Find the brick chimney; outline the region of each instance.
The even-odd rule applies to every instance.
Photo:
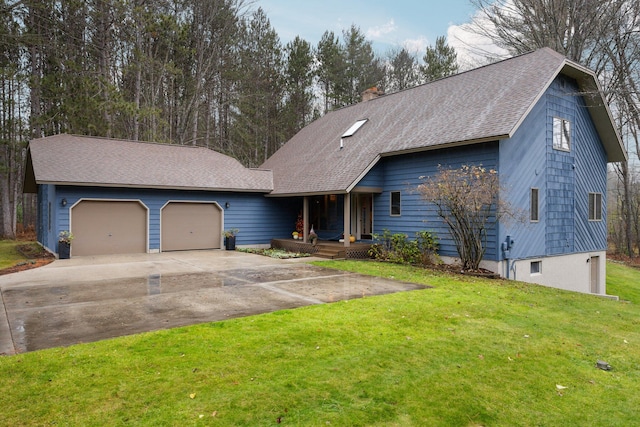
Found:
[[[374,86],[374,87],[369,88],[363,92],[362,93],[362,102],[364,102],[369,101],[385,94],[384,93],[383,91]]]

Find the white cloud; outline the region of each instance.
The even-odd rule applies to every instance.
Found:
[[[390,21],[380,26],[374,27],[369,28],[366,33],[366,37],[370,39],[379,39],[388,34],[395,32],[397,28],[393,19],[390,20]]]
[[[486,36],[480,34],[472,28],[479,26],[487,28],[492,26],[481,14],[481,12],[477,12],[472,19],[470,23],[459,25],[449,25],[447,33],[447,41],[448,45],[454,48],[458,56],[458,60],[461,70],[466,70],[487,64],[489,56],[496,58],[506,58],[510,56],[506,50],[497,46]]]
[[[424,35],[416,39],[407,39],[402,43],[402,47],[404,47],[408,52],[416,54],[420,56],[424,54],[429,43],[428,39]]]

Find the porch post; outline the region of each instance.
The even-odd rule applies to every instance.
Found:
[[[308,243],[309,233],[309,200],[308,196],[304,196],[303,201],[303,241],[304,243]]]
[[[343,238],[345,247],[350,247],[350,237],[351,215],[351,193],[346,193],[344,196],[344,225]]]

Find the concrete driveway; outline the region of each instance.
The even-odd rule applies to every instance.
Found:
[[[216,250],[73,258],[68,260],[58,260],[44,267],[0,277],[0,294],[2,298],[0,313],[0,354],[11,354],[98,340],[142,332],[238,317],[309,305],[424,288],[418,285],[323,268],[307,264],[308,259],[282,260],[239,252]]]

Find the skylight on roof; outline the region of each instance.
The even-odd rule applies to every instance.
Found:
[[[349,137],[355,134],[368,120],[369,119],[363,119],[355,122],[342,136],[342,138],[347,137]]]

